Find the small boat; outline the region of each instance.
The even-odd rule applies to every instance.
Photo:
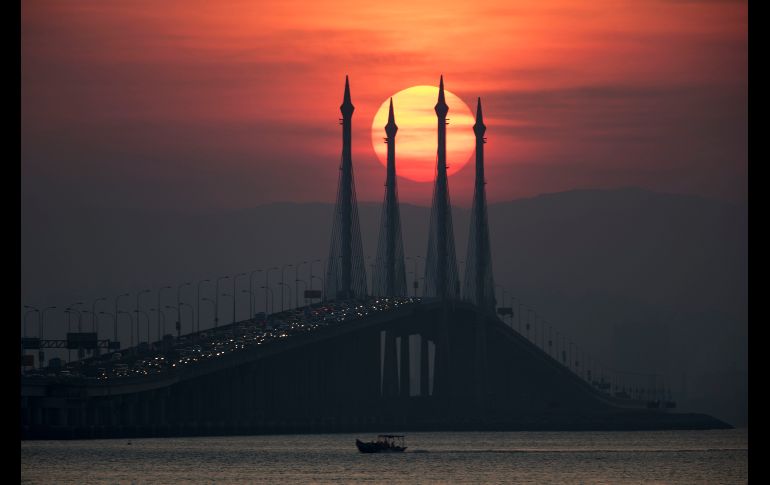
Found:
[[[397,452],[403,452],[407,448],[405,445],[404,435],[388,435],[382,434],[378,436],[376,441],[368,442],[363,442],[357,439],[356,440],[356,446],[361,453]]]

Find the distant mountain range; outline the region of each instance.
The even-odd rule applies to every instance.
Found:
[[[707,413],[738,426],[747,425],[748,259],[747,207],[709,199],[629,188],[614,190],[576,190],[493,204],[489,208],[495,281],[505,288],[505,304],[514,304],[514,326],[528,311],[519,314],[518,302],[536,310],[540,329],[544,320],[606,366],[641,373],[658,373],[664,377],[681,409]],[[332,204],[275,203],[250,209],[211,211],[206,213],[129,210],[42,208],[27,202],[22,205],[21,238],[21,304],[65,306],[82,300],[89,311],[94,298],[109,297],[97,310],[114,312],[114,296],[130,291],[132,297],[121,299],[121,306],[134,309],[137,290],[148,288],[154,291],[142,296],[143,309],[157,306],[157,289],[168,284],[175,288],[162,293],[163,306],[175,303],[177,285],[263,268],[327,258]],[[405,254],[425,257],[430,208],[401,205]],[[372,257],[376,251],[381,206],[377,203],[360,203],[359,210],[365,254]],[[458,260],[465,260],[469,219],[468,209],[452,208]],[[236,289],[239,317],[247,313],[248,278],[241,276]],[[63,336],[65,321],[61,312],[48,312],[46,329]],[[269,277],[280,306],[280,270],[272,270]],[[221,318],[232,318],[232,300],[225,296]],[[182,299],[194,304],[195,289],[182,288]],[[309,265],[302,264],[298,277],[307,282]],[[263,310],[264,293],[259,289],[256,310]],[[294,284],[294,267],[285,270],[287,282]],[[222,283],[221,291],[232,293],[232,279]],[[254,286],[264,285],[264,273],[256,274]],[[213,289],[204,283],[201,292],[213,298]],[[313,264],[314,276],[321,276],[322,266]],[[418,259],[418,276],[424,273],[423,259]],[[414,271],[415,258],[408,260],[407,271]],[[175,318],[169,309],[167,320]]]

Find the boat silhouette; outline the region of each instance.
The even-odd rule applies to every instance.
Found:
[[[367,442],[363,442],[356,438],[356,446],[361,453],[399,452],[403,452],[407,447],[405,444],[405,435],[399,435],[379,434],[376,441]]]

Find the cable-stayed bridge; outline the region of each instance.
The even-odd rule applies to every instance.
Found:
[[[484,181],[484,126],[480,98],[476,115],[476,179],[464,279],[461,286],[455,250],[446,164],[447,107],[442,76],[436,106],[438,137],[436,176],[425,265],[425,285],[422,296],[408,295],[396,182],[396,120],[392,100],[386,129],[388,150],[385,191],[377,256],[369,288],[359,226],[351,150],[352,99],[347,78],[341,107],[343,140],[337,201],[332,219],[331,241],[321,292],[306,291],[306,297],[323,297],[321,303],[264,314],[252,312],[248,319],[206,329],[174,336],[161,331],[160,290],[158,297],[158,339],[150,341],[149,316],[136,305],[137,345],[122,349],[117,342],[117,300],[114,339],[99,339],[96,333],[76,332],[63,341],[29,337],[22,339],[22,350],[64,346],[80,351],[105,348],[109,351],[68,363],[66,369],[43,368],[21,374],[21,431],[25,438],[56,438],[414,429],[648,429],[728,427],[707,415],[672,413],[674,404],[657,380],[633,387],[595,362],[591,365],[564,340],[542,331],[530,340],[530,322],[516,330],[511,307],[499,306],[495,294]],[[147,317],[147,341],[139,343],[140,315]],[[218,316],[219,279],[214,313]],[[69,309],[81,319],[83,310]]]

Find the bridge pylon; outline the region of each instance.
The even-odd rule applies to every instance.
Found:
[[[440,396],[448,403],[453,394],[450,373],[451,362],[448,331],[449,307],[460,298],[460,286],[457,265],[448,182],[446,156],[446,131],[448,107],[445,100],[443,76],[441,76],[437,103],[434,108],[437,116],[438,130],[436,175],[431,213],[425,271],[425,296],[441,299],[443,307],[437,329],[437,334],[433,390],[435,395]]]
[[[438,138],[436,175],[432,205],[426,262],[425,287],[425,296],[439,298],[445,301],[459,299],[460,290],[453,231],[450,196],[449,197],[446,157],[446,118],[449,108],[445,101],[443,79],[442,75],[440,82],[438,102],[435,107],[438,123]]]
[[[367,293],[366,275],[353,174],[351,142],[351,129],[354,107],[351,100],[348,77],[346,76],[344,98],[340,110],[343,116],[341,123],[343,127],[343,144],[337,198],[333,217],[332,234],[323,295],[326,300],[356,298],[364,298]]]
[[[399,206],[398,202],[395,159],[395,140],[398,127],[395,122],[392,97],[390,103],[388,121],[385,127],[387,148],[387,164],[384,201],[383,205],[373,284],[373,294],[377,296],[407,296],[406,278]]]
[[[476,139],[476,175],[466,260],[466,271],[464,276],[463,299],[475,305],[478,309],[475,327],[475,357],[474,361],[475,385],[475,401],[477,406],[482,407],[486,401],[488,368],[487,357],[485,314],[494,312],[496,304],[494,291],[495,287],[492,268],[484,173],[484,150],[486,125],[484,125],[481,102],[479,97],[477,103],[476,121],[473,127]]]
[[[464,277],[463,299],[472,303],[486,311],[494,312],[496,304],[495,297],[495,287],[492,267],[486,197],[485,190],[484,161],[484,150],[486,125],[484,125],[480,98],[478,98],[476,118],[476,122],[473,127],[476,138],[476,175],[466,260],[466,269]]]

